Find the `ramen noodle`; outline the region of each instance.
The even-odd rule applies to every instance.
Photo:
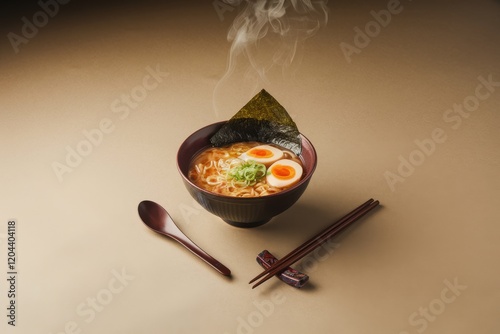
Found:
[[[276,145],[256,142],[240,142],[222,147],[209,147],[193,158],[188,175],[189,179],[197,186],[208,191],[227,196],[240,197],[259,197],[274,194],[284,190],[294,185],[303,177],[303,165],[299,157],[290,151]]]

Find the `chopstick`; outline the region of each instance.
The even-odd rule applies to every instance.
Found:
[[[264,272],[259,275],[248,283],[251,283],[262,276],[267,275],[253,286],[252,288],[254,288],[265,282],[270,278],[284,270],[289,266],[314,250],[332,237],[336,235],[363,216],[378,205],[380,201],[374,201],[370,199],[325,230],[304,243]]]
[[[346,215],[338,221],[330,226],[301,245],[281,259],[272,266],[251,280],[249,283],[253,283],[258,279],[264,276],[266,276],[255,284],[252,288],[254,288],[265,282],[270,278],[284,270],[289,266],[302,258],[320,246],[329,239],[342,231],[374,208],[379,205],[379,201],[375,201],[370,199]]]
[[[294,256],[307,247],[315,242],[315,240],[326,234],[330,231],[350,218],[355,214],[361,210],[366,207],[374,201],[373,199],[369,199],[369,200],[359,206],[336,222],[317,234],[301,245],[279,260],[273,264],[273,266],[267,269],[258,275],[249,282],[249,284],[252,283],[269,272],[275,267],[285,261]]]

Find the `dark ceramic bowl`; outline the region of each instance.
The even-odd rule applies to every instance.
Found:
[[[238,227],[255,227],[266,223],[272,218],[290,208],[300,197],[307,187],[316,167],[317,161],[316,152],[311,142],[301,134],[302,150],[301,157],[303,164],[305,175],[297,184],[290,188],[279,193],[260,197],[248,198],[233,197],[216,194],[205,190],[195,185],[189,180],[188,175],[191,160],[198,153],[211,145],[209,139],[227,122],[223,121],[209,125],[198,130],[192,134],[181,144],[177,156],[177,166],[186,187],[193,198],[208,211],[217,216],[229,224]]]

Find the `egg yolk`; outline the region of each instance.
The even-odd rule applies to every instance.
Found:
[[[278,164],[273,167],[271,172],[276,178],[285,180],[293,178],[295,175],[295,169],[291,166],[284,165],[280,165]]]
[[[258,158],[268,158],[273,156],[274,154],[270,150],[266,149],[258,148],[254,148],[256,149],[252,149],[246,154],[249,156],[255,157]]]

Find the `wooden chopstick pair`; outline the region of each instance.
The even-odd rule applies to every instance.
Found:
[[[265,275],[265,277],[255,284],[252,288],[256,287],[263,283],[275,275],[278,274],[294,263],[302,258],[320,246],[329,239],[336,235],[358,220],[372,209],[379,205],[379,200],[375,201],[370,199],[364,203],[321,232],[316,235],[279,260],[270,267],[258,275],[249,282],[249,284],[254,282]]]

